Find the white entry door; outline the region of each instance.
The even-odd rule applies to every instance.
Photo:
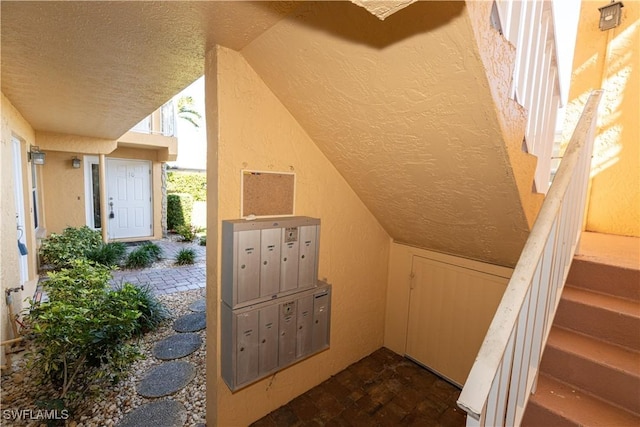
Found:
[[[114,159],[106,159],[107,191],[107,202],[108,232],[110,238],[126,238],[147,237],[152,235],[152,211],[151,188],[151,166],[149,161]]]
[[[463,385],[477,354],[509,279],[490,274],[417,256],[413,258],[406,351],[406,355],[453,382],[459,385]]]

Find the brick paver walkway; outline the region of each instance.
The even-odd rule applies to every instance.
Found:
[[[196,262],[192,265],[179,266],[175,265],[166,266],[167,262],[163,263],[164,267],[153,267],[144,269],[132,270],[120,270],[112,272],[113,278],[111,284],[118,284],[126,282],[134,284],[148,284],[154,292],[158,295],[204,288],[206,285],[206,266],[205,262],[206,256],[206,247],[194,243],[174,242],[166,240],[152,242],[163,248],[162,256],[163,260],[174,260],[176,255],[181,249],[190,248],[196,252]]]

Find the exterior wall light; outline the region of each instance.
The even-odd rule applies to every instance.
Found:
[[[599,8],[600,14],[601,14],[599,23],[599,27],[601,31],[605,31],[617,27],[621,22],[621,8],[625,6],[623,4],[621,1],[615,2],[612,0],[610,4]]]
[[[75,156],[72,159],[71,163],[73,168],[77,169],[81,167],[81,162],[79,158]]]
[[[28,153],[28,157],[29,161],[33,162],[33,164],[40,165],[44,165],[45,163],[45,158],[46,154],[45,153],[40,151],[39,147],[31,145],[30,147],[30,151]]]

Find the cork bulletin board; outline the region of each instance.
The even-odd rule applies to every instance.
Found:
[[[242,170],[241,189],[241,216],[244,218],[250,215],[255,215],[256,217],[287,216],[294,215],[295,179],[295,173],[287,172],[271,172]]]

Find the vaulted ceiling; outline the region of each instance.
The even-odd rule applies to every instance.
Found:
[[[205,51],[217,43],[240,52],[303,127],[393,238],[408,244],[505,265],[514,265],[528,231],[528,222],[505,143],[468,10],[470,6],[461,1],[441,2],[407,0],[395,2],[369,2],[367,10],[349,2],[164,2],[103,1],[81,2],[1,2],[1,63],[2,91],[35,130],[116,139],[203,73]]]

